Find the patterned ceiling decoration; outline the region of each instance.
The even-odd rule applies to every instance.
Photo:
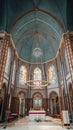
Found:
[[[28,62],[32,62],[36,63],[35,56],[39,57],[42,56],[43,54],[43,58],[42,62],[46,62],[50,60],[55,57],[59,47],[62,36],[62,34],[72,27],[70,23],[71,23],[70,20],[72,21],[72,16],[73,15],[69,15],[69,11],[70,13],[71,14],[70,8],[71,2],[70,4],[69,0],[60,0],[62,1],[57,0],[53,1],[54,0],[45,0],[47,1],[41,0],[26,0],[28,1],[22,0],[22,2],[19,0],[4,0],[6,1],[1,0],[0,7],[0,11],[2,15],[0,22],[0,30],[1,32],[5,32],[5,31],[11,34],[12,36],[13,41],[15,45],[20,58],[27,61]],[[33,48],[34,44],[36,44],[37,41],[38,45],[40,44],[40,49],[39,47]],[[32,53],[34,54],[33,59],[32,57]],[[40,57],[39,59],[39,63],[41,62]],[[38,34],[38,36],[36,36],[36,31]],[[70,18],[68,17],[70,16]],[[31,50],[33,49],[33,51]]]
[[[37,44],[41,44],[42,48],[41,50],[42,50],[44,56],[42,57],[44,57],[42,62],[45,62],[55,57],[57,51],[59,46],[62,35],[62,34],[64,31],[64,30],[63,26],[59,20],[49,13],[47,13],[41,10],[36,8],[36,9],[30,11],[25,15],[24,13],[24,16],[19,18],[19,20],[16,20],[18,21],[14,23],[10,31],[12,35],[13,40],[17,49],[19,56],[23,59],[29,62],[36,62],[36,60],[34,56],[32,60],[31,54],[32,56],[31,52],[32,54],[32,49],[34,45],[37,41]],[[36,33],[38,33],[38,36],[35,36]],[[42,60],[39,60],[39,64],[41,61]],[[54,22],[54,27],[53,25]],[[36,52],[36,49],[35,50]]]

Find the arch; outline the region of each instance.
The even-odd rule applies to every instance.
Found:
[[[68,86],[69,96],[72,109],[73,111],[73,92],[72,83],[70,82]]]
[[[5,117],[6,110],[7,102],[8,100],[6,99],[8,99],[6,95],[7,92],[6,87],[6,83],[3,83],[1,91],[0,100],[0,113],[1,119],[3,119],[4,121]]]
[[[23,99],[25,98],[25,92],[21,91],[20,91],[17,93],[17,97]]]
[[[42,109],[43,105],[42,101],[43,99],[42,94],[38,92],[35,92],[32,97],[33,101],[33,109],[38,110]]]
[[[72,88],[72,83],[70,81],[68,85],[69,92],[72,96],[72,91],[73,93]]]
[[[7,91],[7,87],[5,86],[7,86],[5,82],[4,82],[2,86],[1,93],[1,94],[4,99],[5,94],[6,96]]]
[[[43,10],[36,8],[38,9],[34,9],[27,12],[21,15],[16,19],[12,25],[9,30],[9,33],[10,31],[12,35],[15,42],[15,46],[16,46],[20,57],[26,61],[29,62],[31,62],[30,57],[31,49],[28,51],[28,47],[23,47],[27,45],[25,44],[31,43],[30,46],[32,46],[32,45],[31,39],[30,41],[29,43],[28,40],[29,42],[29,37],[31,38],[32,37],[31,34],[33,34],[35,32],[34,25],[35,19],[38,22],[38,26],[40,23],[40,28],[38,29],[40,34],[40,38],[44,41],[43,43],[42,41],[43,44],[41,45],[44,45],[44,43],[45,42],[47,45],[48,49],[44,48],[45,52],[47,51],[45,50],[51,50],[46,53],[50,55],[45,56],[43,63],[44,61],[44,63],[49,61],[50,59],[55,57],[56,54],[54,53],[57,51],[58,47],[57,45],[57,49],[54,44],[55,44],[57,40],[58,46],[60,42],[59,42],[62,36],[62,34],[65,30],[64,31],[64,27],[59,19],[53,15],[49,12],[47,12]],[[47,35],[47,37],[43,37],[46,36],[46,35],[43,34],[43,30],[42,25],[44,28],[44,32],[46,32],[47,27],[49,31],[49,33],[48,31],[49,35]],[[38,17],[36,17],[36,19],[35,18],[34,15],[35,12],[39,13]],[[49,40],[49,48],[48,45],[48,38]],[[53,26],[54,22],[56,26]],[[51,56],[49,52],[51,52],[52,55]],[[29,16],[29,20],[28,22],[28,18]],[[26,37],[28,36],[29,36],[27,39]],[[40,63],[42,62],[40,61],[39,61]],[[49,18],[51,19],[50,21]],[[27,25],[27,30],[26,28]],[[25,49],[26,48],[27,48],[27,50]],[[48,23],[48,19],[49,21]],[[32,26],[32,30],[31,28]],[[23,30],[24,28],[24,32]],[[24,53],[25,51],[25,55]],[[45,17],[42,17],[43,16]],[[25,19],[27,20],[24,20]],[[58,31],[59,30],[61,31]]]
[[[59,96],[58,96],[57,92],[53,91],[50,93],[50,113],[51,115],[55,114],[59,114],[60,112],[59,100]]]
[[[25,13],[24,13],[17,18],[10,27],[8,32],[11,33],[12,33],[12,31],[17,22],[25,16],[29,15],[27,14],[31,14],[31,13],[36,11],[36,10],[42,13],[47,15],[48,16],[49,16],[55,20],[62,30],[62,32],[65,32],[65,29],[63,25],[59,19],[55,16],[53,15],[49,12],[47,12],[41,9],[37,8],[35,9],[33,9]]]
[[[10,90],[10,94],[7,96],[9,96],[8,103],[8,108],[12,109],[11,108],[11,103],[14,90],[12,87]]]
[[[57,92],[55,91],[51,91],[49,97],[53,96],[51,95],[54,94],[55,94],[59,96]]]
[[[42,99],[43,97],[41,93],[37,91],[37,92],[35,92],[32,96],[33,99],[34,95],[36,95],[38,93],[40,96],[41,94]]]
[[[25,93],[22,91],[21,91],[17,93],[17,97],[19,98],[19,114],[23,114],[24,116],[25,112]]]

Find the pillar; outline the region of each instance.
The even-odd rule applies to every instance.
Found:
[[[2,43],[2,48],[0,56],[0,90],[2,88],[2,84],[4,75],[6,62],[7,56],[7,52],[8,48],[9,40],[5,39],[7,38],[5,36],[0,42],[1,45]]]

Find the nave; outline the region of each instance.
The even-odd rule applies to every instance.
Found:
[[[51,130],[49,129],[54,130],[65,130],[69,128],[67,126],[66,128],[62,126],[62,123],[60,119],[54,118],[47,116],[46,117],[45,121],[43,122],[38,122],[34,121],[34,122],[29,121],[29,117],[27,116],[25,117],[24,117],[15,121],[14,121],[10,123],[5,124],[5,125],[0,127],[0,130],[6,129],[7,130],[14,130],[12,129],[17,130]],[[72,130],[72,128],[69,129]]]

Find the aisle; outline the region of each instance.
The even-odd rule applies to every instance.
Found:
[[[60,120],[57,119],[57,120],[50,117],[46,117],[46,121],[44,122],[30,122],[28,118],[29,117],[24,117],[26,118],[18,119],[20,120],[13,122],[15,123],[8,124],[8,127],[7,125],[6,130],[67,130],[64,128],[62,128]],[[4,128],[0,129],[3,130],[3,129]]]

